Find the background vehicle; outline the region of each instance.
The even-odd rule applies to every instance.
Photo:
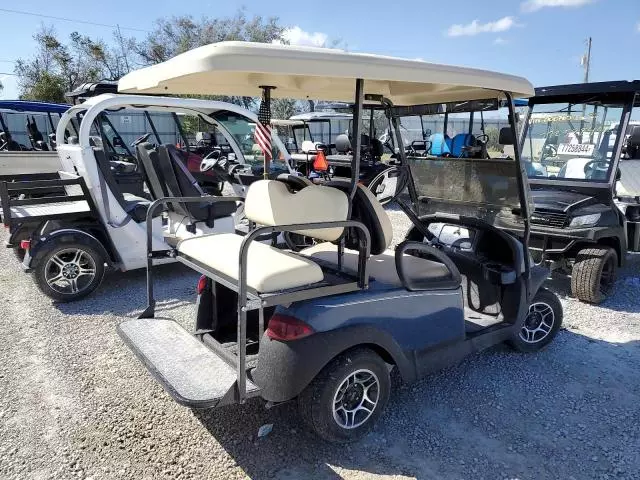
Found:
[[[615,81],[536,88],[536,97],[529,99],[530,114],[522,135],[523,159],[539,168],[527,168],[534,210],[531,219],[532,224],[530,246],[537,262],[547,264],[553,269],[570,273],[572,294],[584,302],[598,303],[605,299],[615,280],[617,268],[624,263],[627,251],[640,251],[640,154],[640,128],[629,121],[634,108],[640,104],[640,81]]]
[[[8,180],[45,179],[57,177],[57,171],[62,167],[56,152],[55,131],[59,119],[70,105],[28,101],[12,100],[10,101],[0,101],[0,180]]]
[[[461,198],[440,197],[442,210],[430,217],[418,218],[418,195],[411,173],[424,165],[408,163],[398,138],[400,168],[406,172],[413,207],[403,206],[421,237],[402,242],[395,251],[389,250],[393,232],[388,216],[371,191],[358,184],[364,96],[385,109],[397,134],[403,109],[391,103],[420,106],[488,97],[509,99],[511,140],[517,135],[512,95],[530,96],[534,88],[523,78],[449,66],[441,84],[433,85],[434,74],[444,68],[422,62],[311,48],[226,41],[199,48],[197,57],[190,51],[159,65],[124,76],[119,86],[123,91],[152,93],[256,95],[267,82],[275,94],[290,98],[322,98],[344,101],[355,87],[352,155],[349,180],[306,186],[294,193],[276,180],[258,180],[248,188],[244,212],[255,227],[244,237],[232,234],[200,235],[180,241],[171,252],[178,261],[201,273],[195,336],[168,318],[155,318],[152,269],[155,247],[148,243],[148,306],[139,319],[122,321],[117,329],[125,342],[178,403],[196,408],[216,407],[258,396],[273,404],[296,399],[303,419],[319,436],[331,441],[351,441],[364,435],[383,412],[390,394],[389,370],[393,365],[408,382],[472,353],[505,340],[521,351],[536,351],[550,343],[561,325],[562,309],[556,297],[540,287],[549,270],[531,264],[527,253],[528,207],[526,185],[517,148],[514,159],[428,157],[421,159],[444,180],[459,186],[460,173],[472,173]],[[294,230],[323,242],[295,254],[252,241],[262,234]],[[434,224],[468,230],[466,242],[447,242],[446,235],[431,233]],[[463,205],[481,217],[443,213],[447,205]],[[521,227],[523,232],[511,233],[494,225],[499,219]],[[513,195],[494,198],[495,185],[512,185]],[[375,79],[366,78],[375,65]]]
[[[71,107],[63,116],[57,128],[58,152],[63,166],[56,180],[0,183],[0,195],[3,211],[2,220],[11,232],[9,246],[27,251],[22,264],[28,272],[33,272],[36,282],[43,292],[57,301],[71,301],[90,294],[100,284],[106,266],[123,271],[145,267],[147,263],[146,250],[147,233],[145,223],[147,211],[154,200],[171,196],[206,198],[211,202],[220,197],[204,197],[204,193],[185,166],[184,152],[170,143],[155,145],[148,143],[153,134],[145,134],[130,147],[115,139],[101,122],[105,111],[125,109],[130,110],[141,109],[145,112],[185,112],[210,118],[223,111],[251,121],[258,121],[254,114],[237,106],[220,102],[176,98],[102,95]],[[174,261],[165,254],[179,240],[196,234],[217,231],[235,232],[236,197],[228,197],[230,201],[215,205],[170,203],[162,211],[156,210],[150,221],[157,227],[152,239],[155,249],[162,251],[160,262]],[[245,159],[232,134],[220,123],[217,127],[225,136],[239,162],[244,164]],[[61,189],[66,193],[46,198],[23,198],[44,187]],[[82,116],[77,137],[71,135],[65,140],[68,123]],[[127,163],[120,158],[130,156],[135,168],[131,171],[117,169]],[[284,147],[276,138],[275,147],[286,154]],[[112,145],[114,159],[104,145]],[[131,149],[136,150],[136,156],[130,155]]]

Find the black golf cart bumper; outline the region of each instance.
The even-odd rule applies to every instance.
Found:
[[[536,263],[544,261],[547,263],[564,258],[572,258],[582,246],[590,244],[597,244],[603,239],[617,238],[618,239],[624,238],[624,233],[621,228],[608,226],[598,227],[570,228],[562,228],[544,227],[536,225],[532,225],[530,233],[529,244],[529,249]]]

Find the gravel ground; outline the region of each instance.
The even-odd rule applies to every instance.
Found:
[[[565,311],[565,327],[551,346],[540,354],[522,355],[499,346],[407,387],[397,382],[387,412],[374,431],[358,444],[338,447],[321,442],[299,426],[294,405],[287,404],[266,411],[258,399],[243,407],[231,406],[199,414],[175,404],[120,341],[115,329],[116,324],[139,313],[144,303],[144,271],[108,275],[97,295],[69,305],[52,305],[22,272],[10,251],[0,248],[0,303],[5,327],[0,339],[0,479],[119,478],[143,479],[169,478],[394,479],[417,478],[535,479],[640,478],[640,255],[633,256],[618,282],[613,296],[600,307],[586,306],[568,297],[568,279],[553,279],[548,285],[561,296]],[[186,326],[193,325],[195,274],[175,265],[158,268],[160,309]],[[409,222],[400,212],[391,211],[398,239]],[[274,424],[271,435],[257,439],[259,426]]]

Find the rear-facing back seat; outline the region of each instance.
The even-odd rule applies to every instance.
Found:
[[[259,180],[250,186],[245,201],[245,214],[248,219],[259,225],[269,226],[321,222],[343,221],[347,220],[349,210],[347,194],[332,187],[310,185],[293,194],[283,182],[272,180]],[[305,286],[320,282],[325,278],[322,269],[311,259],[304,256],[288,252],[254,241],[249,245],[247,267],[247,286],[260,293],[268,293]],[[236,234],[225,233],[200,236],[184,239],[177,244],[176,249],[180,255],[208,269],[222,274],[237,282],[239,275],[239,262],[240,248],[244,237]],[[334,241],[341,237],[343,228],[326,228],[314,230],[304,230],[297,233],[328,241]]]

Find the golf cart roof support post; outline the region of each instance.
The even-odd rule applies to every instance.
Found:
[[[443,133],[446,137],[447,136],[448,126],[448,111],[445,106],[444,122],[443,129]]]
[[[468,130],[468,134],[472,135],[473,131],[474,115],[474,111],[471,111],[470,114]],[[482,110],[481,111],[482,113]]]
[[[0,125],[5,133],[5,134],[9,136],[10,134],[10,133],[6,124],[4,120],[3,114],[0,111]]]
[[[421,115],[419,115],[420,122],[421,126],[421,131],[423,140],[427,140],[425,131],[424,126],[423,116]]]
[[[177,127],[180,136],[185,145],[185,150],[186,148],[187,153],[190,153],[189,143],[188,139],[185,134],[181,124],[179,118],[175,112],[172,112],[172,116]]]
[[[268,112],[268,120],[264,126],[271,132],[270,128],[272,128],[270,123],[271,119],[271,90],[276,89],[276,87],[274,86],[261,85],[258,87],[262,89],[262,100],[261,107],[266,105],[266,112]],[[264,152],[263,169],[263,177],[265,180],[269,178],[270,165],[271,161],[271,157],[273,154],[273,149],[271,143],[272,139],[270,137],[269,142],[270,152]]]
[[[514,155],[518,173],[517,179],[521,209],[521,215],[524,225],[523,246],[525,259],[524,262],[524,269],[526,281],[525,285],[527,302],[531,302],[530,277],[529,244],[530,230],[529,193],[528,178],[525,166],[521,158],[521,146],[517,136],[517,127],[515,107],[511,93],[504,91],[506,97],[508,110],[509,111],[508,118],[514,141]]]
[[[616,136],[614,147],[612,153],[612,161],[607,172],[609,188],[613,189],[616,183],[616,175],[612,173],[617,171],[619,161],[621,156],[625,138],[625,132],[627,132],[628,124],[634,104],[638,96],[638,93],[634,93],[630,96],[629,100],[624,103],[620,124],[618,128],[618,133]]]
[[[47,116],[49,121],[50,127],[51,127],[53,131],[55,131],[55,127],[51,116],[51,112],[47,112]]]
[[[417,215],[420,216],[418,196],[412,173],[406,158],[406,153],[400,128],[400,123],[397,116],[393,114],[393,104],[390,99],[384,98],[383,102],[386,108],[386,113],[392,125],[395,141],[395,147],[400,160],[400,167],[407,179],[407,186],[410,198]],[[396,191],[396,199],[401,192]],[[422,123],[422,115],[420,115],[421,125]],[[425,137],[424,130],[423,131],[423,137]]]
[[[351,183],[349,194],[349,219],[351,216],[351,205],[352,201],[355,196],[357,189],[360,171],[361,146],[362,112],[364,100],[364,79],[358,78],[355,85],[355,93],[353,117],[353,147]]]
[[[163,144],[162,143],[161,139],[158,133],[154,123],[151,118],[149,112],[145,109],[144,114],[144,115],[159,145]]]

